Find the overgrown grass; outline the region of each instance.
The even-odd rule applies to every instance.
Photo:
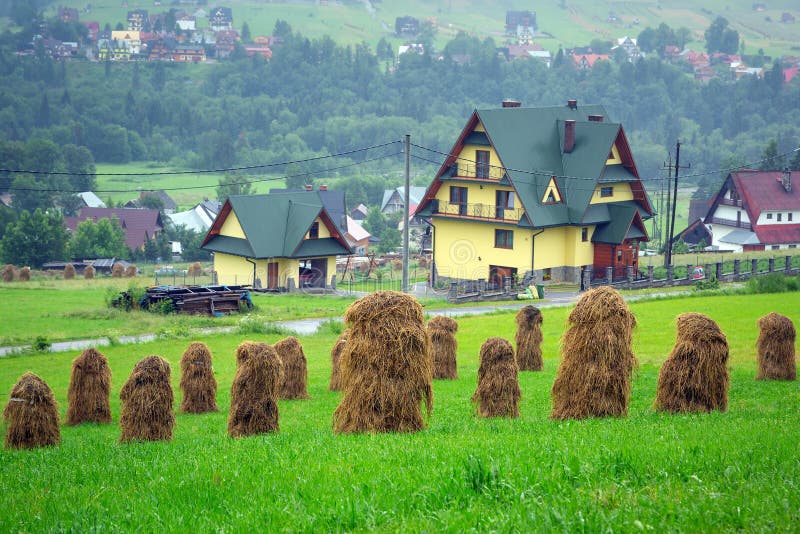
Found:
[[[514,337],[514,312],[459,319],[459,380],[434,382],[435,408],[427,430],[413,435],[333,435],[330,421],[341,394],[327,391],[334,329],[301,338],[308,359],[310,400],[280,402],[281,430],[278,434],[234,440],[227,438],[225,425],[235,364],[234,349],[245,338],[275,343],[283,334],[236,334],[203,336],[214,355],[220,413],[197,416],[179,415],[173,442],[118,445],[119,390],[136,361],[149,354],[160,354],[171,362],[178,406],[179,358],[193,338],[162,339],[144,345],[122,345],[104,348],[114,374],[111,399],[114,425],[62,427],[62,446],[47,450],[0,452],[0,528],[4,531],[111,530],[430,531],[768,531],[792,531],[800,520],[800,467],[795,449],[800,435],[798,382],[755,382],[756,319],[772,310],[798,320],[800,293],[712,296],[631,303],[638,322],[633,345],[641,365],[634,379],[629,417],[621,419],[550,422],[550,393],[558,362],[559,341],[570,308],[543,308],[545,372],[521,374],[521,417],[516,420],[477,420],[469,400],[475,388],[479,346],[488,336]],[[731,345],[730,411],[705,415],[669,416],[651,411],[659,366],[675,340],[674,316],[685,311],[705,312],[719,322]],[[28,369],[39,374],[51,385],[64,415],[70,363],[75,354],[45,354],[0,360],[0,403],[5,404],[12,384]]]

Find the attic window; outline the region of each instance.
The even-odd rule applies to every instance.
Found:
[[[563,202],[563,198],[554,177],[552,176],[542,199],[542,204],[550,204]]]
[[[547,204],[552,203],[556,203],[557,201],[555,197],[554,192],[551,190],[545,200],[546,205]]]
[[[318,239],[319,235],[319,222],[315,221],[311,226],[309,230],[309,239]]]
[[[773,218],[773,214],[771,213],[767,213],[766,216],[767,219],[770,220]]]
[[[612,197],[613,195],[613,186],[609,186],[605,187],[600,188],[600,196],[603,197]]]

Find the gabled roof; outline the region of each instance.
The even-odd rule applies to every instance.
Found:
[[[390,189],[384,190],[381,206],[382,211],[395,193],[397,193],[401,199],[404,199],[405,191],[405,186],[401,186],[394,189]],[[409,189],[409,196],[410,204],[419,204],[419,203],[425,194],[427,188],[419,186],[411,186]]]
[[[302,194],[310,196],[312,198],[318,198],[341,233],[345,233],[347,229],[345,192],[340,190],[322,189],[312,190],[290,189],[270,188],[269,194]]]
[[[753,221],[757,220],[761,212],[769,210],[800,211],[800,183],[795,183],[791,191],[787,192],[782,185],[781,180],[783,172],[779,171],[759,171],[744,170],[735,172],[730,175],[738,193],[746,205]],[[800,173],[792,171],[791,175],[795,182],[800,182]]]
[[[638,239],[648,240],[647,233],[636,206],[631,203],[608,203],[609,220],[602,224],[598,224],[592,236],[592,242],[599,243],[621,244],[624,240],[637,238]]]
[[[125,241],[127,246],[132,249],[138,249],[148,240],[153,238],[157,233],[163,229],[163,223],[159,211],[152,209],[101,208],[87,207],[80,209],[78,217],[65,217],[64,221],[68,229],[75,230],[80,222],[90,219],[96,222],[101,219],[105,218],[109,219],[116,218],[125,233]]]
[[[466,140],[480,121],[483,125],[487,136],[499,157],[500,163],[518,195],[527,215],[519,224],[540,227],[582,224],[597,182],[616,180],[630,182],[634,198],[641,207],[642,218],[650,218],[652,208],[640,179],[621,124],[589,119],[590,115],[608,117],[605,108],[597,105],[584,106],[563,106],[540,108],[505,108],[475,111],[443,164],[420,207],[422,213],[441,185],[441,179],[456,161]],[[558,189],[564,197],[564,203],[541,203],[551,178],[555,178]],[[565,120],[575,120],[575,143],[570,153],[563,150]],[[622,164],[613,166],[605,165],[614,144],[618,149]]]
[[[87,207],[96,207],[105,208],[106,205],[94,192],[88,191],[86,192],[82,192],[77,194],[82,200]]]
[[[203,242],[202,248],[207,250],[260,259],[281,257],[292,258],[346,254],[351,254],[352,250],[341,232],[325,208],[318,191],[306,192],[232,196],[227,199]],[[219,234],[222,226],[231,213],[236,215],[246,239]],[[318,216],[333,237],[318,239],[303,239]]]

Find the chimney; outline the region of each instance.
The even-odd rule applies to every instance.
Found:
[[[313,189],[313,185],[311,184],[306,184],[305,186],[305,190],[308,191],[312,191]]]
[[[575,120],[565,120],[564,125],[564,130],[563,153],[571,153],[574,147],[575,143]]]
[[[569,108],[574,110],[577,109],[577,100],[575,99],[571,99],[567,100],[567,105]]]
[[[327,191],[328,189],[328,188],[327,184],[323,184],[319,186],[319,190],[322,191]]]
[[[520,107],[522,103],[516,100],[509,99],[506,99],[502,101],[502,107],[505,108],[513,108]]]
[[[591,114],[589,115],[588,116],[588,120],[594,122],[603,122],[605,116],[601,115],[597,115]]]
[[[792,192],[791,177],[791,172],[788,167],[785,167],[782,174],[781,181],[782,185],[786,192]]]

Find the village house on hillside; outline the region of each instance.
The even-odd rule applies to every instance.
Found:
[[[579,283],[584,272],[605,278],[609,267],[617,279],[637,271],[639,244],[649,240],[643,221],[652,217],[653,209],[642,184],[622,125],[605,120],[608,115],[602,106],[580,106],[572,99],[564,107],[522,108],[518,102],[505,101],[500,109],[474,110],[434,179],[416,213],[428,219],[433,228],[433,281],[485,281],[496,284],[515,277],[527,284],[536,279]]]
[[[781,171],[740,170],[729,174],[712,201],[707,213],[702,219],[696,219],[683,231],[675,237],[695,246],[702,242],[712,250],[737,252],[767,250],[796,249],[800,244],[800,188],[791,183],[798,173],[787,170]]]
[[[160,212],[154,209],[101,208],[84,207],[80,209],[77,217],[65,217],[64,221],[67,228],[70,232],[74,232],[80,223],[88,219],[96,222],[101,219],[117,220],[125,235],[125,245],[132,250],[143,250],[146,242],[157,237],[164,227]]]
[[[336,216],[328,212],[318,191],[305,191],[254,195],[231,196],[227,199],[202,244],[202,248],[213,253],[213,268],[219,284],[248,284],[273,290],[289,290],[308,287],[322,288],[335,286],[336,256],[353,254],[353,250],[344,235],[345,231],[335,222]]]

